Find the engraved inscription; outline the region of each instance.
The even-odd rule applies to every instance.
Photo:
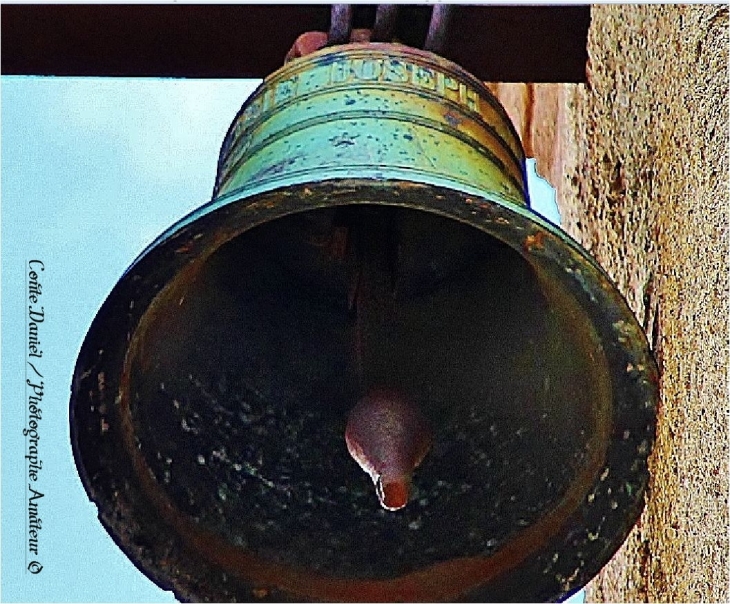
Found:
[[[428,68],[417,66],[413,71],[413,77],[412,82],[419,87],[430,90],[436,90],[436,81],[435,72]]]
[[[279,82],[264,91],[245,108],[236,125],[236,135],[250,122],[279,105],[311,91],[332,85],[362,82],[372,82],[395,83],[419,89],[437,92],[446,98],[478,112],[480,99],[478,91],[452,76],[428,67],[412,64],[395,58],[367,58],[357,57],[340,59],[329,64],[329,74],[317,86],[310,72],[306,86],[299,86],[299,75]]]
[[[384,60],[383,81],[398,83],[407,83],[410,77],[409,73],[408,65],[396,59]]]
[[[351,78],[351,66],[350,61],[338,61],[333,63],[332,64],[330,70],[330,83],[335,84],[348,82]]]
[[[381,79],[383,68],[383,61],[376,59],[355,59],[351,61],[351,72],[356,80],[365,81],[377,81]]]
[[[274,104],[282,103],[296,96],[297,90],[297,77],[277,83],[275,90],[274,100]]]
[[[361,82],[383,82],[403,84],[415,88],[438,92],[448,99],[478,112],[480,99],[478,91],[452,76],[431,68],[404,62],[398,59],[380,58],[352,58],[333,62],[330,67],[330,75],[328,84],[337,84]]]
[[[328,86],[353,83],[389,83],[408,88],[438,93],[446,99],[479,113],[481,100],[478,90],[461,81],[457,78],[432,67],[415,64],[393,57],[344,57],[325,65],[312,68],[305,74],[295,74],[287,79],[273,83],[259,93],[243,111],[235,124],[231,145],[226,151],[231,153],[224,160],[222,169],[226,171],[243,156],[251,144],[253,122],[269,111],[300,96],[316,91],[326,90]],[[303,82],[299,76],[304,76]]]
[[[458,80],[448,75],[444,74],[439,74],[440,76],[439,81],[441,85],[439,90],[444,93],[459,93],[460,86],[462,86]]]
[[[242,122],[246,122],[254,119],[258,117],[262,111],[263,97],[264,96],[260,95],[254,99],[243,112],[240,118]]]
[[[479,96],[476,90],[462,84],[461,83],[461,87],[463,87],[463,92],[460,91],[460,99],[462,103],[468,107],[473,110],[478,111],[479,107]]]

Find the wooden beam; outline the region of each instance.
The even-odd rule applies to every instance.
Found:
[[[328,30],[330,5],[2,5],[2,74],[9,75],[100,76],[145,76],[201,78],[262,78],[279,67],[297,36],[309,30]],[[457,6],[441,53],[461,65],[484,81],[581,82],[585,81],[587,33],[590,17],[588,6]],[[412,45],[422,44],[431,10],[428,6],[401,5],[396,33],[401,40]],[[355,26],[372,26],[376,6],[356,5]]]

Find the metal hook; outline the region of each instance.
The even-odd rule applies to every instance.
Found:
[[[328,45],[345,44],[349,42],[351,34],[353,18],[353,9],[352,5],[344,4],[333,4],[331,7],[331,15],[330,28],[328,34]]]
[[[449,22],[453,14],[452,6],[448,4],[436,4],[433,8],[428,33],[424,45],[424,50],[436,53],[440,53],[443,49]]]
[[[375,20],[372,32],[371,40],[375,42],[388,42],[392,40],[395,29],[399,5],[377,5]]]

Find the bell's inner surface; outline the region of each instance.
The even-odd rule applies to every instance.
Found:
[[[153,301],[132,338],[122,388],[129,414],[131,438],[154,480],[161,515],[184,515],[211,539],[197,549],[232,547],[261,561],[330,577],[388,579],[456,558],[493,555],[527,528],[565,520],[554,512],[571,488],[582,497],[595,472],[584,472],[605,436],[611,402],[608,369],[589,319],[559,281],[542,274],[522,254],[479,228],[433,213],[410,208],[357,204],[298,212],[251,228],[222,245],[201,262],[178,272]],[[420,407],[433,428],[434,445],[414,475],[414,492],[407,507],[388,513],[378,503],[371,480],[348,455],[344,435],[348,412],[371,386],[401,387]],[[332,235],[344,210],[357,222],[395,242],[388,271],[393,297],[384,308],[373,307],[364,323],[351,303],[359,269],[356,253],[333,254]]]

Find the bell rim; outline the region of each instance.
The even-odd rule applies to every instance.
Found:
[[[256,217],[246,228],[225,239],[217,239],[219,245],[272,218],[265,210],[266,201],[285,191],[289,196],[299,192],[302,197],[284,213],[279,213],[276,217],[313,210],[323,206],[301,204],[305,190],[324,187],[346,190],[358,185],[367,187],[374,191],[392,189],[398,182],[349,179],[341,179],[331,182],[306,183],[293,187],[282,187],[254,194],[234,192],[203,206],[174,225],[168,237],[157,240],[137,258],[122,276],[97,314],[85,338],[75,369],[70,406],[71,434],[75,461],[88,497],[98,506],[104,505],[93,484],[93,478],[87,474],[84,454],[79,443],[78,412],[82,412],[83,400],[78,386],[90,364],[81,362],[85,350],[96,347],[93,336],[106,327],[96,323],[119,293],[122,283],[135,279],[135,274],[140,267],[156,260],[154,256],[188,241],[197,241],[207,236],[196,238],[202,223],[213,219],[217,213],[225,214],[237,209]],[[497,208],[536,233],[543,233],[556,242],[568,256],[576,254],[603,282],[600,287],[612,301],[627,324],[622,329],[629,333],[638,367],[644,367],[632,378],[640,381],[650,400],[643,403],[649,427],[646,450],[635,457],[645,464],[653,442],[654,414],[657,397],[658,370],[643,332],[623,296],[600,265],[569,235],[534,212],[505,200],[478,198],[462,191],[456,191],[425,183],[414,183],[419,187],[427,187],[438,194],[455,194],[463,200],[463,221],[475,228],[481,227],[468,221],[469,217]],[[606,563],[621,544],[637,519],[643,506],[643,494],[648,482],[648,472],[643,471],[643,482],[629,498],[629,503],[621,508],[626,511],[622,527],[620,540],[615,533],[598,558],[592,557],[572,580],[562,584],[559,592],[552,591],[547,597],[561,597],[578,589],[584,579],[589,579]],[[126,543],[110,524],[106,523],[100,508],[99,517],[112,538],[139,569],[157,584],[187,598],[194,594],[183,589],[152,563],[135,560],[135,548]],[[531,250],[529,242],[531,231],[524,236],[520,253],[545,254],[555,250],[537,238]],[[439,214],[459,221],[456,215],[418,206],[417,210]],[[508,572],[503,578],[507,583],[505,597],[510,596]],[[478,596],[479,586],[465,593]],[[614,440],[610,439],[606,455]],[[616,400],[611,412],[616,412]],[[543,557],[553,556],[548,551]],[[587,540],[593,534],[588,531]],[[185,262],[192,258],[186,255]],[[384,203],[376,201],[362,203]]]

